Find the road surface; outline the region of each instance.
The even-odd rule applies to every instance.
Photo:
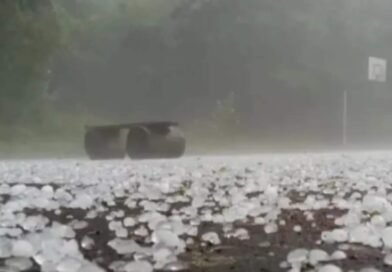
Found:
[[[0,261],[0,271],[94,272],[105,271],[134,272],[169,271],[213,272],[234,271],[319,271],[324,272],[347,271],[392,271],[392,193],[392,152],[364,153],[307,154],[185,158],[180,160],[144,161],[108,161],[94,162],[83,160],[0,161]]]

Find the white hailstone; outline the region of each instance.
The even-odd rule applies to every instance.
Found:
[[[113,271],[123,271],[123,269],[127,263],[126,261],[116,261],[112,262],[109,266],[109,268]]]
[[[69,225],[75,230],[79,230],[84,229],[88,227],[88,223],[85,221],[73,220]]]
[[[360,224],[361,220],[360,215],[357,213],[353,212],[349,212],[348,214],[341,216],[343,217],[337,218],[335,220],[335,225],[342,226],[353,227],[359,224]]]
[[[26,231],[38,231],[44,229],[47,224],[49,223],[49,219],[41,215],[36,215],[38,216],[29,216],[21,223],[21,227]]]
[[[115,250],[118,254],[122,255],[126,255],[131,254],[138,252],[142,252],[144,251],[135,241],[131,240],[124,240],[116,238],[117,239],[112,240],[108,242],[108,245]]]
[[[81,193],[76,195],[74,200],[70,203],[70,207],[75,208],[85,209],[89,208],[94,204],[94,200],[91,196],[86,193]]]
[[[367,268],[363,268],[358,271],[360,272],[381,272],[381,271],[375,268],[371,267],[365,267]]]
[[[275,233],[278,231],[278,227],[276,223],[272,222],[270,223],[269,223],[264,226],[264,230],[266,234],[270,234]]]
[[[362,209],[363,211],[367,211],[368,213],[372,213],[376,212],[383,213],[390,205],[387,199],[384,198],[380,196],[372,195],[367,195],[363,198],[362,205]]]
[[[392,266],[392,254],[390,253],[391,254],[387,254],[384,258],[384,264],[390,266]]]
[[[171,249],[175,249],[181,251],[185,250],[185,244],[176,234],[169,230],[163,230],[158,230],[154,231],[151,237],[151,239],[154,244],[163,246],[167,247]]]
[[[204,234],[203,234],[201,238],[203,242],[208,242],[214,245],[218,245],[222,242],[221,241],[218,234],[214,232],[209,232]]]
[[[271,243],[267,241],[263,242],[262,242],[257,245],[262,248],[266,248],[271,246]]]
[[[385,228],[386,224],[386,222],[383,216],[379,215],[374,215],[373,217],[372,215],[371,221],[372,225],[378,228]]]
[[[86,250],[90,250],[93,249],[93,248],[95,244],[94,240],[88,236],[84,236],[81,241],[81,247]]]
[[[289,253],[287,257],[287,262],[291,264],[302,263],[306,262],[308,258],[309,252],[307,249],[296,249],[290,252]]]
[[[97,217],[98,215],[97,211],[92,210],[90,211],[86,214],[86,219],[93,219]]]
[[[16,196],[23,194],[23,192],[27,189],[26,185],[22,184],[20,184],[12,186],[11,191],[10,189],[10,194]]]
[[[41,188],[42,195],[47,198],[53,198],[54,194],[54,192],[53,187],[49,185],[45,185],[45,186]]]
[[[314,249],[309,252],[309,260],[310,264],[315,265],[316,265],[320,262],[327,261],[329,258],[328,253],[322,250],[318,249]]]
[[[56,272],[77,272],[81,271],[82,264],[81,261],[72,257],[66,257],[60,261],[57,265],[56,268]]]
[[[51,229],[52,234],[58,237],[65,238],[73,238],[75,237],[75,233],[73,229],[69,226],[65,225],[55,222],[53,222]]]
[[[132,218],[130,217],[128,217],[124,219],[123,222],[124,226],[127,227],[132,227],[136,225],[136,220],[135,220]]]
[[[267,222],[266,221],[264,217],[256,217],[254,220],[254,224],[259,225],[263,225]]]
[[[126,272],[153,272],[154,268],[153,267],[149,262],[145,261],[135,261],[127,264],[123,267],[123,271]]]
[[[12,243],[10,239],[6,238],[4,238],[0,237],[0,258],[9,258],[12,254]]]
[[[168,248],[162,247],[161,248],[157,248],[153,253],[153,259],[155,263],[155,266],[153,266],[157,269],[162,269],[166,264],[177,261],[177,256],[176,258],[175,252]]]
[[[390,248],[392,248],[392,227],[387,227],[381,231],[381,237],[385,247]]]
[[[149,257],[149,253],[148,255],[147,252],[137,252],[133,254],[133,257],[135,261],[145,260],[149,259],[150,255]]]
[[[114,231],[115,231],[122,228],[123,226],[122,227],[122,222],[120,221],[111,221],[108,225],[109,230]]]
[[[120,228],[116,230],[115,233],[116,237],[122,238],[126,238],[128,236],[128,232],[127,229],[123,228]]]
[[[278,191],[278,187],[274,186],[268,185],[264,193],[264,194],[266,198],[269,203],[275,203],[277,200],[279,194]]]
[[[25,240],[17,240],[13,242],[12,247],[12,255],[16,257],[24,257],[28,258],[33,256],[35,254],[35,250],[30,242]]]
[[[5,236],[16,237],[20,237],[22,234],[23,233],[21,229],[17,228],[0,228],[0,236]]]
[[[74,240],[63,240],[62,242],[63,244],[62,248],[62,252],[66,255],[76,257],[80,257],[81,255],[77,241],[73,239]]]
[[[345,229],[335,229],[330,232],[330,238],[335,242],[339,243],[346,242],[348,240],[349,236],[348,231]]]
[[[18,257],[13,257],[15,258],[10,258],[6,260],[5,261],[5,265],[10,268],[19,271],[24,271],[29,269],[33,266],[33,262],[28,258]]]
[[[339,267],[335,265],[331,264],[327,264],[327,265],[322,266],[317,269],[317,272],[342,272],[342,269]]]
[[[342,260],[347,258],[347,256],[345,252],[340,250],[336,250],[338,251],[333,252],[330,257],[331,257],[331,260]]]
[[[235,230],[230,236],[240,240],[246,240],[250,239],[250,237],[249,233],[246,229],[242,228],[238,228],[240,229]]]
[[[173,261],[175,262],[171,262],[165,265],[163,268],[164,271],[188,271],[190,267],[189,264],[186,263],[181,261]]]
[[[79,271],[88,272],[105,272],[105,270],[99,267],[95,264],[87,262],[86,261],[82,267],[81,267]]]
[[[302,231],[302,227],[298,225],[297,225],[293,227],[294,232],[297,232],[298,233]]]
[[[186,233],[189,237],[190,236],[194,237],[198,235],[198,228],[194,226],[189,226],[191,227],[187,228]]]
[[[373,247],[378,247],[382,246],[382,243],[381,238],[377,230],[374,229],[369,226],[364,225],[360,225],[350,230],[349,235],[349,241],[352,243],[360,243]]]
[[[142,225],[142,227],[141,225],[138,229],[137,228],[134,232],[135,235],[143,237],[146,237],[149,233],[147,229],[147,228]]]
[[[187,244],[185,245],[190,245],[194,244],[194,239],[189,237],[190,238],[187,238],[185,242]]]

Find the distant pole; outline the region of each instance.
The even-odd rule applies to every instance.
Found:
[[[343,104],[342,121],[342,143],[345,148],[347,144],[347,126],[348,108],[348,100],[347,102],[348,95],[346,89],[343,93]]]

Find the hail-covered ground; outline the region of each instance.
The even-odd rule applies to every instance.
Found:
[[[186,158],[179,160],[155,161],[110,161],[94,162],[82,160],[0,161],[0,271],[87,272],[112,271],[127,272],[176,271],[218,272],[229,271],[253,272],[268,271],[318,271],[322,272],[355,271],[367,272],[392,270],[392,153],[378,153],[318,154]]]

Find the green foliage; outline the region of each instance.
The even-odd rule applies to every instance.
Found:
[[[0,37],[4,42],[0,43],[0,118],[1,122],[10,124],[17,122],[29,117],[31,107],[42,94],[45,90],[48,69],[51,57],[58,44],[58,36],[56,22],[53,15],[50,11],[35,11],[28,9],[22,9],[19,1],[1,1],[0,6]]]

